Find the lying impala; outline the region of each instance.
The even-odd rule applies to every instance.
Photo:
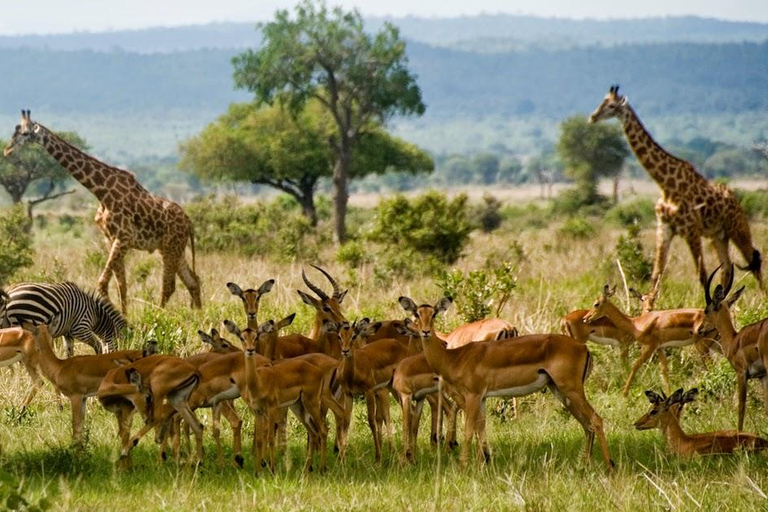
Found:
[[[658,352],[664,387],[669,388],[668,365],[663,349],[671,347],[681,347],[693,344],[700,340],[698,332],[704,320],[704,311],[699,309],[680,309],[653,311],[634,317],[629,317],[618,309],[610,300],[616,290],[606,285],[583,320],[587,323],[606,317],[621,331],[635,340],[640,346],[641,351],[632,368],[622,392],[625,397],[639,368]]]
[[[547,386],[584,428],[586,439],[585,458],[590,455],[595,435],[597,435],[605,463],[609,469],[613,467],[604,433],[602,420],[589,403],[584,394],[583,383],[590,371],[591,357],[585,345],[571,338],[555,334],[530,335],[496,342],[476,342],[449,351],[445,343],[436,337],[434,329],[434,317],[448,308],[453,300],[447,297],[440,300],[435,306],[425,305],[417,306],[409,297],[399,297],[400,305],[415,318],[406,320],[406,325],[423,340],[425,357],[432,368],[460,395],[465,415],[465,433],[460,458],[463,467],[468,463],[472,439],[477,437],[479,449],[487,463],[490,459],[485,433],[484,401],[489,396],[524,396]]]
[[[752,451],[768,449],[768,441],[753,434],[737,431],[719,431],[710,433],[686,434],[679,425],[679,413],[684,404],[692,402],[698,393],[696,388],[684,393],[681,387],[668,399],[662,392],[661,396],[650,390],[645,392],[652,406],[649,412],[635,422],[635,428],[639,430],[658,428],[662,431],[666,439],[668,448],[677,455],[688,456],[699,454],[728,454],[738,450]]]
[[[705,332],[711,327],[716,329],[720,335],[722,352],[735,370],[737,381],[738,413],[737,427],[740,431],[743,427],[746,409],[747,382],[751,379],[760,378],[766,391],[766,370],[768,363],[768,318],[746,326],[737,332],[732,321],[731,308],[742,294],[744,287],[730,294],[733,283],[733,271],[725,288],[719,284],[715,287],[714,293],[710,293],[711,283],[719,267],[709,277],[705,290],[705,325],[701,326],[700,331]],[[765,410],[768,414],[768,394],[764,393]]]

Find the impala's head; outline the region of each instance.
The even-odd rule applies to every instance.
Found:
[[[160,353],[159,352],[159,344],[158,340],[154,339],[149,339],[151,340],[146,341],[142,349],[142,357],[146,357]]]
[[[605,316],[605,309],[610,300],[610,298],[614,296],[616,288],[614,284],[613,288],[606,284],[601,293],[595,300],[588,312],[583,319],[584,323],[589,323]]]
[[[40,140],[41,127],[30,119],[30,110],[22,110],[20,124],[16,125],[14,132],[4,151],[4,156],[7,157],[15,150],[31,142],[35,142]]]
[[[368,318],[357,320],[351,325],[347,322],[343,322],[338,325],[339,338],[341,347],[341,356],[348,357],[353,349],[361,348],[365,343],[366,339],[381,325],[378,323],[372,324]]]
[[[434,306],[424,304],[417,306],[413,300],[404,296],[400,296],[399,301],[402,308],[413,316],[413,319],[405,319],[405,326],[413,333],[423,339],[429,338],[434,333],[434,320],[437,315],[446,311],[452,303],[453,299],[450,297],[444,297],[437,302]]]
[[[34,348],[34,334],[31,332],[21,327],[11,327],[13,328],[0,329],[0,367],[5,366],[9,366],[26,357],[26,353]]]
[[[733,305],[740,297],[744,290],[743,286],[733,293],[730,293],[733,284],[734,276],[733,266],[732,264],[728,282],[724,288],[720,283],[715,287],[714,292],[711,292],[711,283],[721,266],[717,267],[708,278],[705,288],[705,300],[704,319],[700,324],[698,328],[698,335],[703,336],[710,335],[714,330],[719,329],[723,322],[731,322],[731,316],[730,309]]]
[[[257,289],[250,288],[243,291],[240,286],[232,282],[227,283],[226,285],[231,294],[242,299],[247,319],[249,326],[256,325],[260,299],[266,293],[270,292],[275,282],[274,278],[266,281]]]
[[[627,98],[618,93],[619,85],[610,86],[609,92],[605,96],[601,103],[593,112],[589,118],[589,122],[593,123],[614,117],[617,117],[620,112],[627,106]]]
[[[246,328],[242,330],[233,322],[225,319],[223,323],[227,331],[239,338],[246,356],[252,356],[258,353],[258,342],[259,342],[257,329]]]
[[[201,330],[198,330],[198,334],[202,342],[206,344],[210,347],[210,352],[223,354],[240,351],[237,347],[233,346],[230,342],[222,337],[217,329],[212,328],[209,334]]]
[[[296,314],[294,313],[277,322],[271,319],[261,324],[256,331],[256,336],[258,352],[270,359],[274,359],[275,355],[275,349],[277,342],[279,331],[293,322]]]
[[[695,400],[698,393],[698,389],[694,388],[684,393],[682,387],[673,393],[669,398],[663,393],[660,395],[648,389],[645,393],[651,404],[651,409],[634,423],[636,430],[644,430],[662,427],[665,423],[671,419],[677,420],[684,405]]]
[[[341,311],[341,305],[348,290],[341,291],[337,282],[323,269],[317,266],[311,265],[316,269],[322,273],[330,283],[333,289],[333,293],[329,296],[322,289],[311,282],[306,275],[305,271],[302,268],[302,279],[309,289],[316,294],[316,298],[300,290],[297,290],[303,301],[305,303],[315,308],[316,312],[316,320],[320,325],[324,319],[331,320],[338,323],[346,320]]]

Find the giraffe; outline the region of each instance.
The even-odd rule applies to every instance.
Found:
[[[657,223],[655,256],[651,280],[651,291],[643,296],[643,312],[652,310],[659,288],[659,284],[667,262],[669,246],[674,236],[678,235],[686,241],[694,260],[702,287],[706,287],[707,275],[703,258],[701,237],[710,238],[724,269],[723,282],[727,282],[732,272],[729,250],[729,240],[733,242],[748,263],[745,267],[738,267],[754,274],[759,286],[763,290],[760,252],[753,246],[748,222],[745,214],[733,192],[725,185],[711,182],[698,173],[692,164],[668,153],[652,138],[625,97],[619,94],[618,85],[614,85],[590,117],[588,122],[593,123],[615,117],[620,121],[628,143],[641,164],[659,186],[662,194],[655,206]]]
[[[94,219],[110,245],[108,260],[98,282],[99,292],[108,298],[108,289],[112,274],[116,276],[118,292],[123,313],[127,314],[127,288],[124,261],[124,257],[129,250],[134,249],[152,252],[159,249],[163,262],[163,276],[161,306],[165,305],[175,290],[177,273],[190,293],[192,307],[201,308],[200,281],[194,270],[195,260],[193,225],[183,209],[175,202],[153,195],[140,184],[133,173],[107,165],[66,142],[44,126],[31,120],[29,110],[22,110],[21,121],[4,151],[5,158],[18,148],[32,142],[41,144],[51,156],[61,164],[75,179],[89,190],[100,202]],[[188,266],[185,256],[187,241],[192,247],[192,269]]]

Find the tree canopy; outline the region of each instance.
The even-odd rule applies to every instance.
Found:
[[[181,147],[182,158],[180,167],[208,180],[246,181],[270,186],[290,194],[299,201],[305,214],[313,223],[317,220],[314,202],[314,195],[319,179],[332,176],[336,155],[326,141],[335,134],[335,127],[328,112],[316,101],[309,101],[302,110],[294,114],[279,106],[261,107],[252,103],[232,104],[227,113],[209,125],[198,135],[183,143]],[[431,157],[414,145],[392,136],[381,128],[373,126],[362,133],[350,163],[349,174],[352,179],[370,174],[380,174],[392,170],[414,173],[433,171],[434,165]]]
[[[338,7],[329,10],[322,0],[304,0],[295,7],[295,17],[291,17],[286,9],[278,11],[274,21],[260,25],[264,45],[257,51],[249,50],[233,58],[235,84],[254,93],[258,101],[271,104],[278,102],[296,113],[312,98],[329,113],[335,128],[334,133],[327,141],[335,155],[333,169],[335,228],[337,240],[342,243],[346,237],[345,219],[348,196],[348,182],[355,148],[365,133],[386,123],[393,115],[424,114],[425,108],[415,77],[408,69],[404,43],[393,25],[386,23],[373,36],[364,30],[363,19],[357,10],[346,12]]]

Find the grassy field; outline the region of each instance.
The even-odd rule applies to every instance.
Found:
[[[19,480],[22,494],[33,503],[47,496],[53,510],[315,510],[604,510],[753,510],[768,507],[767,455],[710,456],[686,460],[667,454],[659,431],[637,432],[631,424],[649,408],[642,391],[661,388],[657,365],[649,364],[640,373],[627,400],[618,393],[629,369],[613,350],[591,345],[596,364],[587,384],[587,397],[605,421],[615,472],[607,474],[596,449],[590,462],[582,461],[584,432],[548,392],[521,398],[518,417],[512,420],[490,412],[497,403],[489,399],[488,435],[494,461],[486,467],[459,468],[455,452],[438,454],[430,448],[423,423],[417,465],[406,465],[400,457],[400,411],[393,405],[396,453],[385,449],[384,463],[376,466],[362,403],[357,403],[347,462],[342,466],[331,453],[327,473],[302,475],[304,434],[294,419],[289,432],[288,455],[276,475],[254,474],[253,460],[247,455],[244,469],[216,465],[214,443],[206,431],[206,459],[200,468],[157,462],[157,448],[148,437],[135,449],[133,469],[121,472],[114,467],[118,452],[115,422],[95,401],[89,405],[85,447],[71,448],[71,418],[68,403],[62,408],[49,384],[23,416],[17,409],[29,385],[21,368],[0,371],[0,384],[5,391],[0,407],[0,468]],[[588,306],[606,282],[619,283],[612,252],[623,230],[595,220],[596,234],[583,240],[565,237],[558,222],[545,227],[524,227],[508,221],[492,234],[475,233],[458,267],[473,270],[489,262],[517,258],[517,288],[501,315],[525,333],[559,331],[559,318],[568,311]],[[260,321],[298,312],[291,331],[308,332],[313,312],[298,299],[302,262],[282,262],[238,256],[234,247],[231,254],[198,254],[198,271],[203,281],[204,310],[190,311],[186,292],[181,284],[167,309],[158,308],[161,266],[158,255],[133,253],[129,259],[130,315],[135,344],[148,335],[158,338],[164,350],[186,355],[203,349],[195,331],[216,326],[226,317],[244,323],[241,303],[225,289],[228,280],[252,288],[269,278],[277,278],[275,289],[261,300]],[[685,410],[683,425],[688,432],[735,428],[734,372],[721,357],[706,366],[690,348],[670,350],[672,386],[702,388],[700,399]],[[333,248],[321,252],[319,262],[351,289],[344,302],[346,317],[403,318],[396,297],[405,294],[420,302],[435,302],[441,294],[431,277],[378,283],[370,263],[352,272],[335,261]],[[99,236],[89,222],[79,236],[53,231],[37,234],[35,265],[19,277],[27,279],[71,280],[93,288],[101,269]],[[703,306],[703,297],[684,243],[675,241],[658,308]],[[737,327],[768,314],[752,278],[743,277],[748,289],[735,310]],[[745,430],[768,433],[758,391],[751,390]],[[753,227],[758,247],[766,248],[768,224]],[[445,331],[461,323],[453,307],[441,326]],[[251,415],[239,404],[248,438],[252,427]],[[653,229],[641,233],[647,252],[653,248]],[[229,428],[224,426],[224,440],[231,451]],[[205,425],[210,426],[210,413],[202,412]],[[317,273],[311,279],[327,287]],[[714,255],[707,245],[710,268]]]

